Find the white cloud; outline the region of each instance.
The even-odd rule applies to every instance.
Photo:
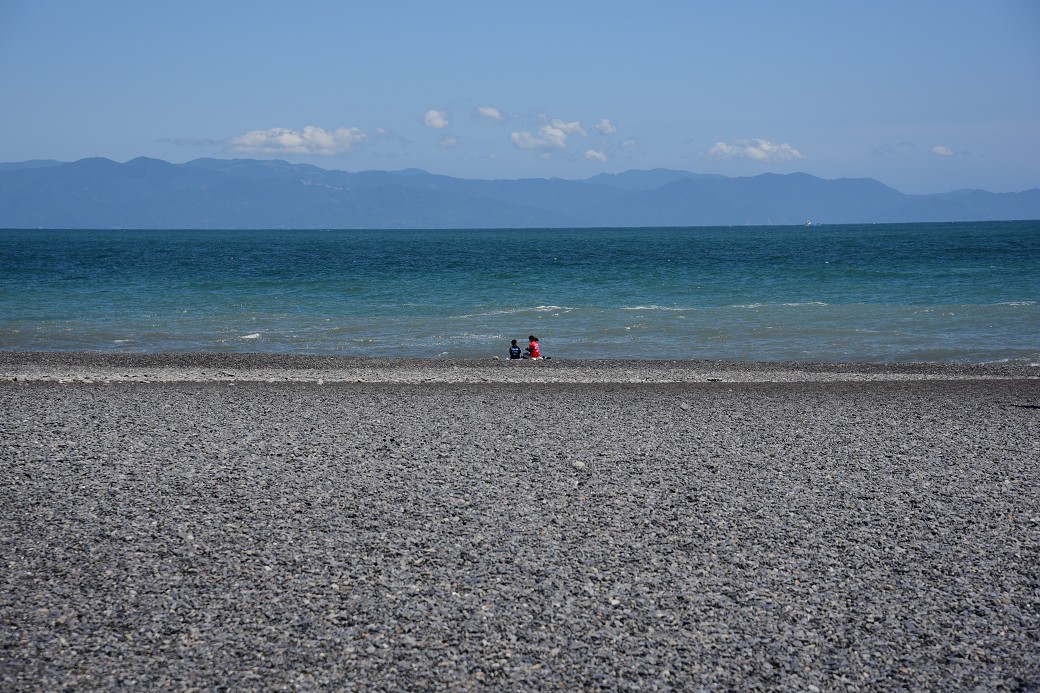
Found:
[[[607,156],[604,152],[591,149],[587,149],[585,153],[585,158],[589,160],[593,160],[603,162],[607,161]]]
[[[946,146],[940,145],[936,145],[938,146],[933,146],[930,150],[932,154],[945,157],[954,156],[953,150]]]
[[[332,155],[347,153],[359,144],[368,140],[367,136],[357,128],[340,128],[331,132],[315,126],[307,126],[301,131],[284,128],[276,128],[252,131],[229,140],[232,150],[238,152],[257,152],[273,154],[286,153]]]
[[[758,161],[779,161],[803,159],[804,155],[787,143],[779,144],[773,143],[763,139],[744,139],[729,143],[717,142],[707,153],[710,157],[722,159],[746,158]]]
[[[622,142],[621,146],[623,151],[628,152],[632,152],[637,151],[642,149],[642,145],[635,139],[630,138]]]
[[[561,149],[566,147],[567,133],[547,124],[539,129],[538,135],[534,135],[527,131],[511,132],[511,138],[517,148],[524,149],[533,149],[544,150]]]
[[[492,107],[481,107],[476,110],[480,116],[491,122],[498,123],[504,121],[504,116],[499,109]]]
[[[447,112],[431,109],[426,112],[423,117],[423,120],[426,126],[436,129],[441,129],[449,126],[449,122]]]
[[[527,131],[515,131],[511,133],[511,138],[517,148],[549,151],[566,148],[569,135],[575,135],[588,136],[586,132],[579,121],[566,122],[558,119],[553,119],[550,124],[544,125],[539,128],[537,136]]]
[[[443,148],[453,148],[461,145],[461,141],[454,136],[449,136],[441,138],[438,142],[439,146]]]
[[[603,119],[598,123],[593,125],[593,128],[602,135],[609,135],[617,132],[617,128],[611,123],[609,119]]]
[[[587,136],[587,132],[582,128],[580,121],[565,122],[555,118],[551,123],[551,127],[569,135],[572,134],[579,134],[583,136]]]

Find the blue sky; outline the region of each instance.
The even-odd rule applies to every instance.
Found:
[[[178,163],[201,157],[277,158],[343,170],[422,168],[431,172],[469,178],[586,177],[599,173],[663,167],[736,176],[802,171],[826,178],[871,177],[907,193],[931,193],[971,187],[1006,193],[1040,186],[1040,2],[1029,0],[878,0],[586,2],[263,2],[0,0],[0,160],[157,157]]]

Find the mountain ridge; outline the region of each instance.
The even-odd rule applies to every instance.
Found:
[[[1007,194],[968,189],[928,195],[906,195],[872,178],[823,179],[804,172],[733,177],[662,168],[605,173],[578,180],[553,178],[463,179],[413,169],[348,172],[274,159],[198,159],[180,164],[142,156],[122,164],[99,156],[66,163],[44,160],[0,164],[0,228],[541,228],[564,227],[785,225],[806,223],[885,223],[1040,219],[1040,188]]]

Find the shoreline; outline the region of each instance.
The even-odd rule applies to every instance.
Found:
[[[1016,364],[866,363],[856,362],[772,362],[700,360],[597,360],[551,359],[542,360],[402,358],[223,352],[132,353],[110,352],[22,352],[0,351],[0,382],[78,382],[101,383],[144,382],[308,382],[323,384],[359,382],[412,384],[421,383],[576,383],[819,382],[985,380],[1030,380],[1040,378],[1040,366]]]

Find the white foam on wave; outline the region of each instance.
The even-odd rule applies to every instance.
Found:
[[[485,334],[462,333],[458,334],[448,334],[432,335],[428,340],[447,341],[471,341],[480,343],[484,342],[505,340],[505,336],[501,334]]]
[[[238,338],[242,339],[257,339],[261,337],[261,333],[252,333],[254,334],[243,335]]]
[[[692,309],[681,307],[664,306],[656,305],[647,305],[645,306],[625,306],[620,308],[621,310],[632,311],[654,311],[656,310],[663,311],[684,312]]]
[[[536,306],[534,307],[527,307],[500,309],[484,312],[459,315],[458,318],[465,319],[483,317],[490,317],[504,315],[511,315],[534,312],[570,312],[573,308],[558,306]]]
[[[768,303],[737,304],[732,306],[733,308],[752,309],[757,309],[773,307],[823,307],[831,304],[819,301],[808,301],[806,302],[788,302],[772,304]]]

